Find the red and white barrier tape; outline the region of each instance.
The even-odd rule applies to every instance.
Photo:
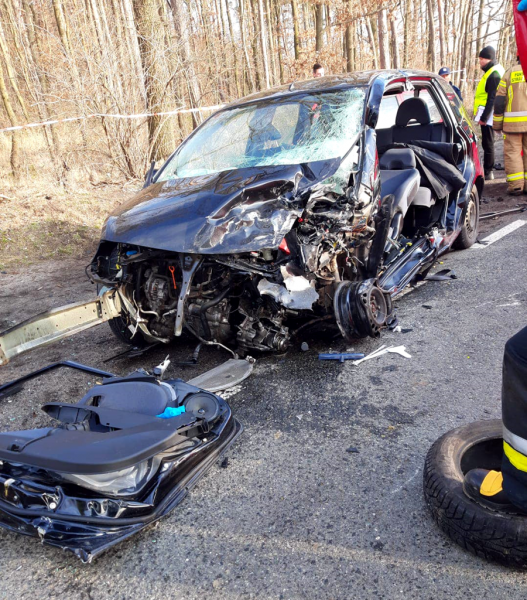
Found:
[[[102,118],[135,119],[156,116],[164,116],[171,115],[204,111],[213,111],[219,109],[226,105],[217,105],[213,106],[188,109],[179,109],[172,111],[156,113],[149,113],[129,115],[113,114],[97,113],[84,116],[59,119],[42,122],[9,127],[0,129],[0,133],[5,132],[50,125],[67,122],[90,119],[91,118]]]

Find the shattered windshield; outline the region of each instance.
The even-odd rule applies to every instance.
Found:
[[[358,87],[339,91],[311,93],[264,101],[224,111],[215,115],[199,130],[183,144],[161,172],[157,181],[199,176],[234,169],[253,167],[298,164],[335,158],[344,156],[351,146],[361,127],[364,106],[365,88]]]

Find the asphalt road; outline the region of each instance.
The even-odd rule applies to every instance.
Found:
[[[368,340],[355,344],[354,350],[370,352],[382,343],[404,344],[412,356],[411,360],[390,354],[357,366],[318,362],[317,352],[347,348],[341,340],[311,340],[308,353],[294,349],[286,355],[259,358],[253,375],[229,402],[246,431],[230,451],[227,469],[215,466],[178,508],[166,518],[85,566],[73,556],[40,545],[38,541],[0,531],[0,598],[58,598],[100,600],[107,598],[336,598],[524,599],[527,595],[527,575],[487,563],[461,550],[439,531],[428,515],[422,496],[422,466],[427,449],[443,432],[465,423],[500,416],[501,359],[505,340],[526,324],[527,225],[486,248],[450,253],[437,268],[453,267],[459,279],[448,282],[428,282],[397,301],[399,320],[408,333],[385,333],[381,340]],[[48,264],[4,276],[0,299],[0,329],[30,314],[71,301],[90,297],[94,290],[82,280],[80,263],[65,263],[57,273],[57,265]],[[52,361],[67,358],[124,373],[140,366],[153,366],[167,354],[164,349],[146,358],[102,364],[104,359],[123,349],[104,325],[16,360],[0,371],[2,382]],[[57,374],[0,404],[0,428],[36,427],[44,422],[37,409],[45,401],[79,397],[89,384],[89,378]],[[219,351],[206,350],[196,371],[170,371],[187,379],[228,357]],[[172,359],[185,358],[193,348],[190,344],[170,351]],[[494,228],[524,217],[517,214]]]

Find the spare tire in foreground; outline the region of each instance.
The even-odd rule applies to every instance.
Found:
[[[441,529],[454,541],[462,547],[476,555],[515,568],[527,568],[527,516],[494,512],[479,505],[468,498],[463,492],[462,485],[464,474],[475,467],[501,470],[502,442],[502,420],[487,420],[473,423],[450,431],[435,442],[428,452],[424,466],[423,483],[425,500],[434,518]]]

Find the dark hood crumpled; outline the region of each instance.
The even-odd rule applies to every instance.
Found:
[[[457,192],[465,187],[466,181],[460,172],[457,166],[458,155],[459,151],[455,144],[444,142],[414,141],[410,144],[395,143],[391,147],[399,148],[403,147],[412,149],[415,154],[417,167],[422,178],[426,179],[437,198],[442,199],[446,197],[452,192]]]

